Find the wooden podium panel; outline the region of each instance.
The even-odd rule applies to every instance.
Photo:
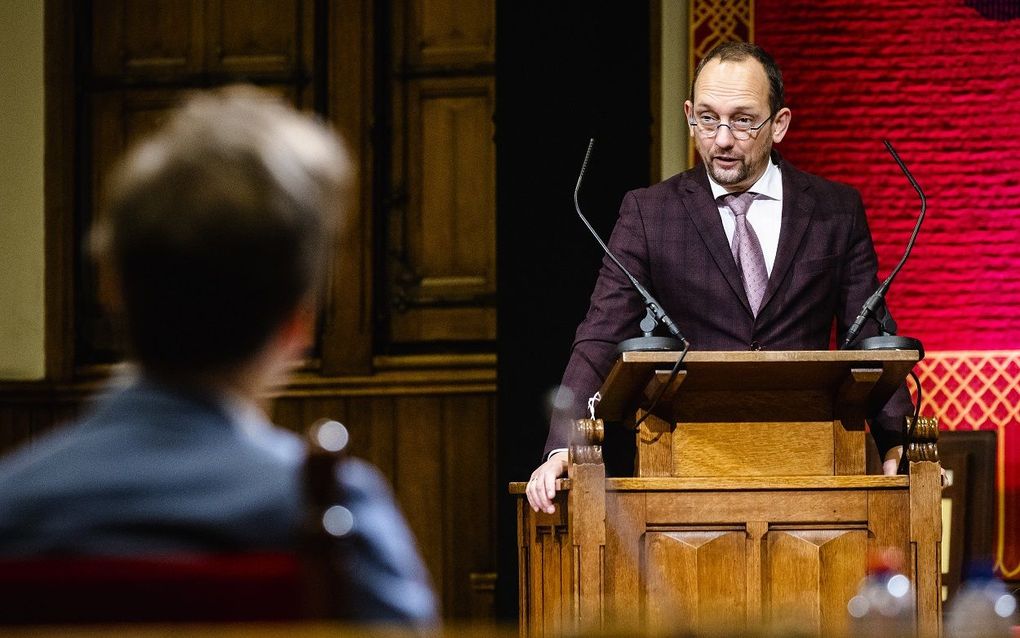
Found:
[[[846,607],[866,573],[869,549],[897,548],[906,558],[916,597],[917,636],[938,636],[941,632],[939,469],[934,441],[938,424],[922,419],[918,444],[911,443],[910,476],[869,476],[864,473],[864,417],[893,393],[917,359],[918,352],[692,352],[674,381],[668,375],[678,353],[627,353],[617,362],[602,388],[599,417],[638,421],[636,477],[607,479],[601,460],[601,424],[581,420],[571,452],[567,480],[560,480],[556,514],[535,513],[522,497],[518,502],[522,637],[599,632],[739,635],[770,630],[792,635],[844,635],[850,622]],[[644,418],[660,389],[663,400]],[[526,484],[511,484],[511,492],[523,495]]]
[[[740,635],[764,626],[783,629],[784,634],[837,635],[845,631],[847,622],[846,603],[854,594],[866,568],[862,560],[847,560],[847,556],[865,556],[868,542],[866,529],[773,529],[760,536],[754,530],[741,527],[733,530],[648,531],[645,535],[645,560],[640,586],[644,593],[644,627],[655,634],[678,630],[701,634],[722,633],[728,635]]]
[[[749,423],[684,423],[676,425],[672,438],[672,455],[678,462],[674,463],[671,474],[678,477],[834,475],[835,460],[833,422]],[[718,436],[722,430],[726,436]]]
[[[638,423],[636,476],[769,476],[865,474],[865,414],[884,405],[917,360],[916,351],[889,351],[866,353],[851,351],[799,351],[795,352],[689,352],[677,377],[670,382],[670,372],[680,353],[648,352],[623,353],[614,365],[600,391],[602,398],[596,414],[605,420]],[[646,410],[655,410],[643,420]]]
[[[569,494],[578,481],[562,481],[555,514],[535,513],[520,499],[518,508],[521,536],[521,636],[557,636],[599,628],[606,631],[737,635],[767,627],[804,635],[841,635],[848,626],[846,606],[865,574],[868,548],[896,547],[909,557],[920,547],[908,515],[911,489],[907,477],[860,476],[753,479],[605,479],[605,538],[593,551],[599,557],[597,573],[574,569],[579,548],[570,526],[577,513],[571,510]],[[582,587],[597,594],[598,602],[588,616],[579,613]],[[512,491],[523,493],[525,484],[513,484]]]
[[[855,408],[866,410],[883,406],[919,359],[917,351],[756,351],[692,351],[687,354],[673,392],[666,392],[657,414],[667,421],[693,422],[706,419],[719,422],[792,421],[830,421]],[[621,355],[607,377],[600,391],[603,398],[598,407],[599,417],[611,421],[625,421],[636,410],[646,406],[679,357],[678,352],[628,352]],[[877,370],[877,378],[855,379],[847,374],[855,370]]]
[[[848,618],[846,603],[855,593],[861,580],[865,575],[865,567],[860,558],[867,555],[868,529],[838,528],[824,529],[777,529],[767,533],[762,569],[766,614],[763,618],[764,625],[781,626],[792,632],[812,634],[840,634],[845,632]]]
[[[697,627],[705,625],[731,632],[743,632],[746,612],[748,583],[745,572],[748,544],[744,529],[703,530],[649,531],[644,536],[644,567],[641,574],[641,587],[644,592],[646,627],[654,633],[670,633],[681,627]]]

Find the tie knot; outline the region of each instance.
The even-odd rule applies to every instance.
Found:
[[[742,216],[746,214],[753,200],[756,198],[757,194],[750,192],[745,192],[741,193],[733,193],[723,196],[722,201],[728,206],[735,216]]]

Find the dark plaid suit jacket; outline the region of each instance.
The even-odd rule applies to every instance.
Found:
[[[800,171],[775,154],[783,179],[782,222],[778,250],[759,316],[753,317],[712,194],[703,164],[650,187],[627,192],[609,243],[610,249],[641,283],[656,297],[695,350],[828,350],[834,320],[840,343],[867,298],[877,287],[877,260],[860,195],[855,189]],[[639,324],[645,313],[643,301],[607,257],[603,262],[587,315],[577,330],[571,355],[562,383],[573,392],[573,407],[553,415],[545,453],[567,446],[572,420],[585,414],[586,399],[597,391],[615,360],[618,342],[641,334]],[[870,423],[880,454],[901,442],[905,415],[913,413],[905,384]],[[869,321],[860,338],[877,334],[877,328]]]

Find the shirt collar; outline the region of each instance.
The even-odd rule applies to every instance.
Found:
[[[782,201],[782,182],[780,169],[771,157],[765,171],[753,185],[748,190],[770,199]],[[708,178],[712,192],[713,197],[717,199],[730,193],[724,187],[716,182],[708,172]]]

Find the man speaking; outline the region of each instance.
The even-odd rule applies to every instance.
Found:
[[[823,350],[829,347],[833,321],[840,341],[877,285],[877,259],[860,194],[853,188],[799,171],[772,149],[785,136],[791,124],[791,110],[785,106],[782,73],[769,54],[751,43],[726,43],[709,52],[696,68],[689,101],[683,107],[702,164],[653,186],[627,193],[608,246],[624,265],[656,298],[696,350]],[[608,258],[604,259],[587,314],[578,329],[560,390],[571,397],[572,407],[553,415],[545,451],[547,460],[533,472],[527,488],[528,501],[535,510],[554,512],[555,480],[567,470],[567,448],[573,419],[583,416],[587,399],[597,391],[614,362],[618,342],[637,335],[646,304]],[[896,473],[906,415],[913,412],[905,385],[869,423],[887,474]],[[875,326],[867,326],[861,337],[875,334]]]

